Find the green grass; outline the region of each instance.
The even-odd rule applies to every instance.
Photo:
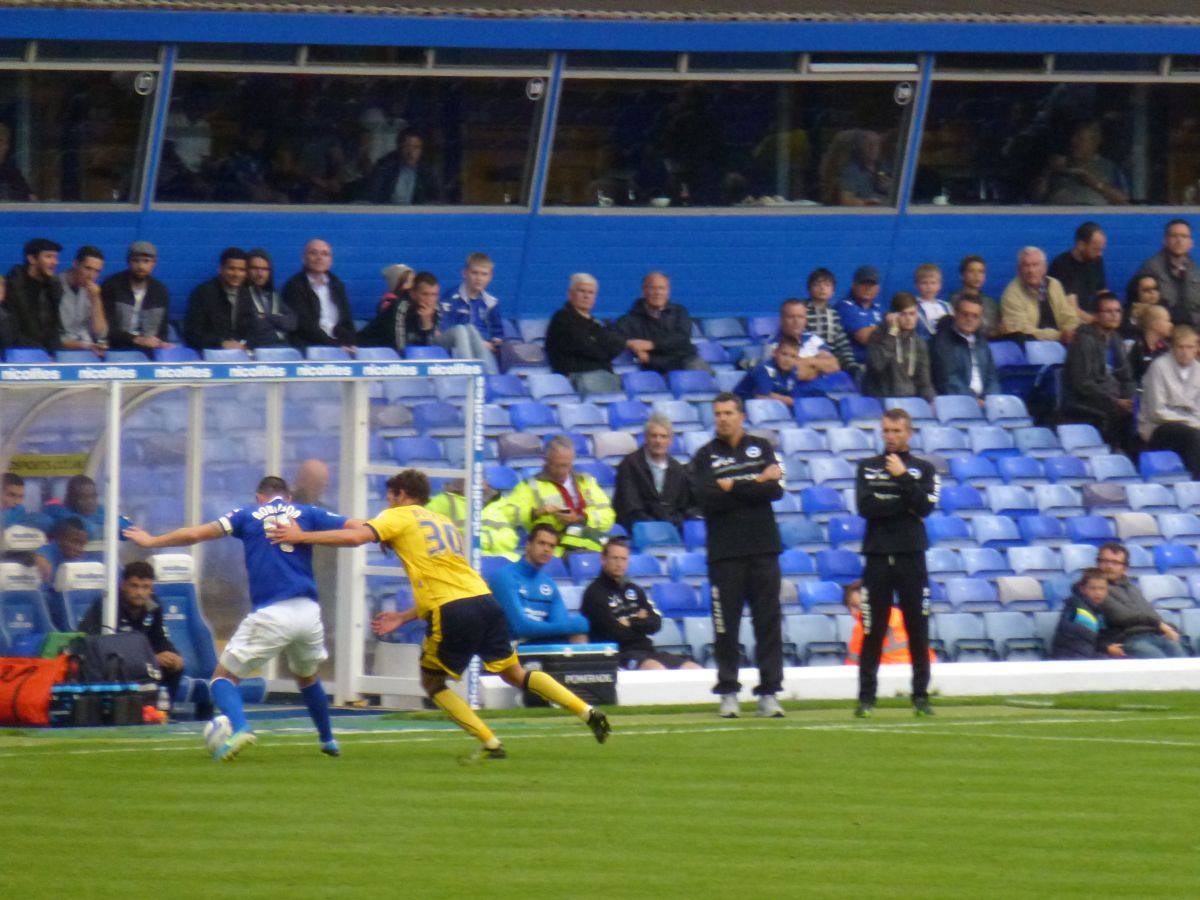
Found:
[[[1200,696],[1157,694],[941,701],[936,719],[916,721],[903,703],[884,704],[867,723],[851,719],[848,704],[789,704],[787,720],[719,720],[710,706],[613,711],[613,739],[601,748],[573,718],[549,710],[488,713],[509,749],[510,759],[465,769],[454,760],[473,745],[434,714],[338,721],[361,731],[342,735],[343,757],[325,759],[295,721],[266,723],[258,745],[233,764],[213,764],[200,748],[198,735],[134,729],[1,733],[0,882],[5,897],[336,898],[672,898],[911,897],[1193,897],[1200,882],[1196,837],[1200,812]]]

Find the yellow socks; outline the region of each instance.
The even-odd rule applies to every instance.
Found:
[[[449,688],[444,688],[431,698],[457,725],[479,740],[490,750],[501,745],[494,734],[465,701]]]
[[[591,707],[568,689],[557,682],[554,678],[542,671],[528,671],[526,685],[529,690],[546,700],[554,703],[569,710],[578,717],[586,721]]]

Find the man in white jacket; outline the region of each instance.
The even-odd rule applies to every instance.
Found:
[[[1153,450],[1171,450],[1179,454],[1194,479],[1200,479],[1200,367],[1196,361],[1200,342],[1194,329],[1186,325],[1176,325],[1172,332],[1170,353],[1163,354],[1152,363],[1144,379],[1139,418],[1139,433]]]

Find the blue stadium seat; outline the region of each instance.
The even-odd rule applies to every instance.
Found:
[[[834,549],[844,548],[859,552],[865,533],[865,519],[859,516],[835,516],[830,519],[827,526],[829,542]]]
[[[1067,424],[1058,426],[1057,433],[1062,449],[1077,456],[1094,456],[1098,454],[1108,454],[1109,450],[1095,426],[1084,424]]]
[[[500,348],[500,365],[505,373],[522,370],[544,370],[546,366],[546,358],[544,350],[541,345],[535,343],[523,341],[504,341]]]
[[[939,497],[939,507],[945,514],[963,516],[970,518],[991,511],[979,490],[969,485],[951,485],[942,487]]]
[[[631,400],[651,401],[655,400],[674,399],[674,393],[670,390],[662,375],[655,371],[647,370],[639,370],[621,375],[622,386],[627,396]]]
[[[826,433],[830,453],[834,456],[849,461],[855,461],[875,455],[879,452],[875,445],[875,438],[873,434],[858,428],[846,427],[844,428],[831,428]]]
[[[650,554],[632,553],[630,556],[627,577],[643,585],[653,584],[668,580],[658,559]]]
[[[718,391],[717,383],[713,375],[703,370],[676,370],[668,373],[667,378],[668,386],[676,398],[691,401],[709,401]]]
[[[838,427],[843,424],[835,406],[832,401],[825,397],[797,397],[794,402],[793,411],[796,422],[800,425],[822,430],[832,427]]]
[[[390,347],[357,347],[355,351],[355,358],[361,361],[391,362],[398,361],[400,357],[396,350]],[[302,358],[298,350],[293,348],[279,347],[268,348],[264,347],[255,349],[255,358],[260,361],[268,360],[279,361],[298,360]]]
[[[1150,546],[1160,541],[1162,536],[1158,523],[1154,516],[1147,513],[1137,512],[1117,512],[1113,517],[1118,539],[1124,543],[1145,546]]]
[[[683,553],[676,553],[667,558],[668,573],[672,581],[684,582],[693,586],[697,587],[708,578],[706,555],[702,552],[688,551]]]
[[[998,610],[1000,606],[995,586],[984,577],[954,577],[944,581],[947,602],[957,612],[981,612],[985,610]]]
[[[683,524],[683,538],[686,549],[690,551],[706,549],[706,526],[703,519],[686,519]]]
[[[927,536],[931,544],[941,547],[954,549],[965,547],[975,547],[977,543],[972,535],[967,521],[956,516],[939,514],[933,514],[925,520]]]
[[[788,407],[780,401],[772,398],[755,398],[745,402],[746,419],[750,426],[759,427],[788,427],[793,421],[792,414]]]
[[[508,410],[513,429],[517,431],[537,435],[543,435],[559,430],[560,426],[554,409],[547,404],[536,401],[522,401],[509,405]]]
[[[833,581],[809,580],[797,585],[798,602],[806,613],[821,614],[835,614],[845,610],[844,601],[844,593],[842,585]]]
[[[1018,429],[1014,436],[1016,445],[1023,455],[1040,458],[1060,455],[1062,448],[1057,436],[1050,429],[1042,427]]]
[[[728,351],[721,344],[710,341],[697,341],[695,344],[698,355],[714,369],[723,368],[732,368],[733,360]]]
[[[1066,519],[1066,528],[1068,537],[1074,544],[1087,544],[1097,547],[1104,543],[1116,540],[1116,534],[1114,525],[1111,519],[1102,516],[1088,515],[1089,516],[1074,517]]]
[[[970,453],[967,440],[963,433],[956,428],[931,426],[924,429],[919,432],[921,450],[927,454],[934,454],[949,458],[956,456],[966,456]]]
[[[592,433],[610,430],[607,415],[599,405],[589,402],[560,402],[557,407],[559,421],[563,429],[585,433]]]
[[[820,580],[825,581],[833,581],[843,585],[861,578],[863,565],[861,555],[849,550],[831,550],[818,550],[815,556],[817,573]]]
[[[577,460],[583,461],[591,457],[591,447],[588,438],[584,435],[578,432],[560,431],[548,433],[543,436],[543,446],[548,445],[549,441],[556,437],[563,437],[570,440],[575,452]]]
[[[949,460],[949,470],[954,479],[960,483],[967,484],[977,488],[1003,483],[997,468],[997,464],[989,459],[976,456],[954,457]]]
[[[630,431],[606,431],[594,433],[592,437],[593,441],[594,456],[598,459],[615,466],[621,459],[638,449],[637,439]]]
[[[1067,539],[1065,529],[1061,521],[1049,515],[1035,515],[1021,517],[1017,520],[1018,530],[1022,540],[1031,546],[1039,546],[1056,547],[1066,543]]]
[[[986,636],[981,617],[971,613],[940,613],[931,620],[931,643],[938,652],[939,657],[953,662],[990,661],[996,658],[995,646]]]
[[[932,547],[925,552],[927,572],[932,579],[941,581],[945,580],[945,576],[962,576],[966,574],[965,566],[959,553],[951,549],[939,547]]]
[[[669,522],[657,521],[634,522],[631,536],[633,547],[639,552],[651,551],[658,552],[663,552],[674,549],[682,549],[684,544],[683,539],[674,525]]]
[[[153,353],[154,361],[168,363],[183,363],[200,361],[200,354],[188,347],[176,346],[174,347],[162,347],[154,349]]]
[[[573,402],[578,399],[575,390],[566,376],[556,373],[537,373],[528,375],[525,381],[529,395],[536,401],[545,401],[555,398],[562,398]]]
[[[777,525],[792,519],[799,519],[802,515],[802,506],[799,496],[795,493],[784,493],[782,497],[772,503]]]
[[[810,461],[809,468],[810,476],[817,486],[838,489],[856,486],[856,468],[844,459],[834,457],[814,459]]]
[[[811,428],[800,427],[783,429],[779,431],[780,443],[780,452],[786,456],[794,454],[810,454],[828,455],[829,451],[828,441],[823,433]],[[793,474],[789,471],[789,477]]]
[[[589,583],[599,575],[601,555],[597,552],[576,552],[571,554],[568,563],[568,571],[576,584],[585,585]]]
[[[412,360],[441,360],[449,358],[449,352],[444,348],[437,345],[429,345],[425,346],[417,345],[408,345],[405,349],[405,359]]]
[[[806,614],[786,617],[785,625],[786,639],[795,645],[798,656],[804,666],[843,665],[849,649],[845,643],[838,639],[836,622],[829,615]]]
[[[975,397],[971,395],[942,395],[935,399],[934,408],[938,421],[943,425],[977,423],[984,419],[984,415]]]
[[[1184,609],[1196,606],[1196,602],[1184,580],[1174,574],[1141,575],[1137,580],[1138,586],[1145,598],[1157,609]]]
[[[1001,576],[1015,574],[1001,550],[995,547],[983,547],[979,548],[964,548],[959,551],[967,576],[982,578],[993,578]]]
[[[659,399],[652,404],[652,412],[659,413],[666,416],[670,421],[676,434],[704,430],[704,426],[696,406],[686,400],[666,399]]]
[[[650,411],[650,407],[640,401],[632,400],[624,400],[609,404],[607,411],[610,428],[615,431],[627,431],[640,430],[644,425]]]
[[[138,350],[114,350],[110,349],[106,354],[105,361],[111,364],[129,364],[146,363],[151,359],[146,354]]]
[[[779,318],[775,315],[762,315],[747,318],[746,331],[752,341],[760,343],[766,341],[775,335],[779,327]]]
[[[707,614],[707,608],[701,593],[687,583],[670,581],[653,584],[650,591],[651,599],[664,618],[698,617]]]
[[[1126,485],[1115,483],[1088,483],[1083,486],[1081,492],[1085,509],[1091,514],[1099,510],[1125,510],[1129,507],[1126,491]]]
[[[488,404],[506,405],[531,399],[531,395],[525,380],[514,374],[494,374],[485,376],[485,399]]]
[[[393,459],[402,466],[429,467],[446,466],[447,462],[441,447],[436,439],[426,436],[417,436],[413,437],[399,437],[391,439],[391,454]]]
[[[1188,481],[1190,476],[1180,457],[1172,451],[1148,451],[1140,453],[1139,462],[1139,471],[1143,478],[1148,481],[1152,480],[1161,484]]]
[[[78,631],[80,622],[95,602],[103,597],[107,585],[104,565],[100,562],[62,562],[55,572],[53,589],[45,592],[46,601],[52,619],[59,630]]]
[[[305,351],[305,359],[315,361],[343,361],[351,359],[350,353],[346,350],[339,346],[328,346],[321,345],[307,347]]]
[[[1023,350],[1019,344],[1011,341],[993,341],[988,344],[992,351],[993,361],[997,368],[1023,367],[1028,365],[1028,361]]]
[[[974,537],[981,548],[1004,549],[1008,547],[1022,545],[1022,540],[1014,520],[1005,516],[1000,516],[987,514],[978,516],[971,520]]]
[[[850,395],[841,398],[838,402],[839,412],[842,421],[845,425],[872,428],[878,427],[884,410],[882,403],[878,398],[858,395]]]
[[[815,564],[811,555],[803,550],[792,548],[787,548],[780,554],[779,561],[782,577],[792,579],[816,579],[816,574]]]
[[[1027,428],[1033,426],[1033,420],[1029,414],[1024,401],[1018,396],[1000,394],[986,396],[984,410],[985,416],[989,423],[1009,429]]]
[[[1062,558],[1056,550],[1047,546],[1008,547],[1007,553],[1009,565],[1015,575],[1027,575],[1033,577],[1053,577],[1062,571]]]
[[[1200,574],[1200,557],[1193,546],[1179,543],[1164,543],[1152,548],[1155,564],[1159,573],[1183,576]]]
[[[1095,566],[1098,553],[1098,544],[1075,543],[1065,545],[1060,548],[1063,574],[1074,577],[1083,569]]]
[[[1037,509],[1031,491],[1017,485],[995,485],[985,488],[985,494],[989,507],[993,514],[1012,517],[1017,517],[1037,514]]]
[[[520,478],[515,471],[507,466],[501,465],[491,465],[484,468],[484,478],[488,485],[502,493],[506,493],[516,486]]]
[[[700,320],[701,330],[704,336],[710,341],[715,341],[726,347],[737,347],[750,345],[751,341],[741,320],[733,317],[719,317]]]
[[[1152,513],[1178,513],[1174,492],[1164,484],[1130,484],[1126,486],[1126,496],[1131,510]]]
[[[1056,341],[1030,341],[1025,344],[1025,354],[1028,361],[1031,365],[1044,366],[1063,365],[1066,359],[1066,350],[1064,346]]]
[[[606,492],[611,494],[616,482],[615,467],[601,461],[578,461],[574,467],[580,471],[592,475]]]
[[[544,343],[549,320],[544,318],[517,319],[516,328],[519,336],[522,341],[533,343]]]
[[[56,360],[44,349],[27,347],[9,347],[6,352],[5,361],[11,364],[31,365],[36,364],[50,364]]]
[[[931,405],[922,397],[890,397],[884,399],[883,404],[884,409],[898,408],[908,412],[913,422],[914,426],[919,427],[936,423],[936,418]]]
[[[1200,481],[1175,482],[1172,486],[1175,494],[1177,506],[1181,511],[1194,512],[1200,511]]]
[[[109,362],[107,356],[102,359],[90,350],[83,349],[73,350],[64,350],[60,349],[55,352],[52,360],[45,360],[63,364],[103,364]]]
[[[1090,468],[1094,480],[1098,482],[1111,482],[1123,484],[1140,484],[1141,479],[1129,458],[1121,454],[1098,453],[1090,457]]]
[[[1002,427],[989,425],[973,425],[968,427],[968,438],[972,452],[978,455],[991,459],[1016,456],[1020,455],[1020,451],[1015,447],[1011,433]]]
[[[1004,456],[995,460],[996,470],[1005,483],[1026,486],[1032,486],[1045,483],[1048,479],[1042,461],[1031,457],[1018,455],[1016,456]]]
[[[1064,518],[1084,515],[1085,510],[1080,492],[1076,489],[1064,484],[1039,484],[1032,487],[1036,507],[1043,515],[1054,516],[1058,518]]]
[[[1193,543],[1200,542],[1200,517],[1195,514],[1174,512],[1158,516],[1158,523],[1163,536],[1173,542],[1186,541]]]
[[[1127,574],[1136,577],[1144,575],[1153,575],[1158,574],[1153,555],[1152,548],[1156,543],[1161,543],[1161,536],[1156,534],[1153,541],[1147,541],[1139,543],[1130,543],[1126,546],[1129,556]],[[1121,530],[1118,526],[1118,535]]]
[[[806,518],[792,519],[779,523],[780,538],[785,548],[794,548],[806,551],[823,549],[829,545],[824,530],[821,526],[821,521],[826,520],[836,512],[844,512],[844,508],[833,511],[827,510],[822,513],[814,514],[807,511],[802,491],[801,504]],[[829,492],[837,495],[837,502],[840,502],[840,495],[835,491]]]
[[[1046,648],[1042,640],[1036,633],[1032,618],[1022,612],[1014,611],[984,612],[984,626],[987,637],[992,641],[1001,660],[1026,661],[1036,661],[1046,658]]]
[[[35,569],[13,562],[0,562],[0,655],[30,657],[39,656],[45,635],[56,629],[40,587],[40,580]]]
[[[537,435],[518,432],[505,433],[498,437],[498,460],[511,467],[534,466],[540,466],[544,459],[544,454],[541,440]]]

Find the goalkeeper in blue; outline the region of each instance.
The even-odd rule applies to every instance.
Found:
[[[281,478],[269,475],[258,483],[254,504],[231,511],[215,521],[154,536],[137,527],[125,528],[123,535],[140,546],[151,549],[186,546],[231,535],[242,542],[253,610],[236,629],[219,660],[211,680],[212,700],[230,720],[232,731],[227,740],[213,752],[216,760],[229,761],[257,741],[248,724],[238,686],[240,681],[279,655],[284,655],[319,735],[322,753],[335,757],[341,753],[332,733],[328,697],[317,675],[319,664],[328,657],[312,564],[312,551],[309,545],[272,544],[269,533],[293,521],[312,531],[333,530],[363,524],[314,506],[292,502],[287,483]]]

